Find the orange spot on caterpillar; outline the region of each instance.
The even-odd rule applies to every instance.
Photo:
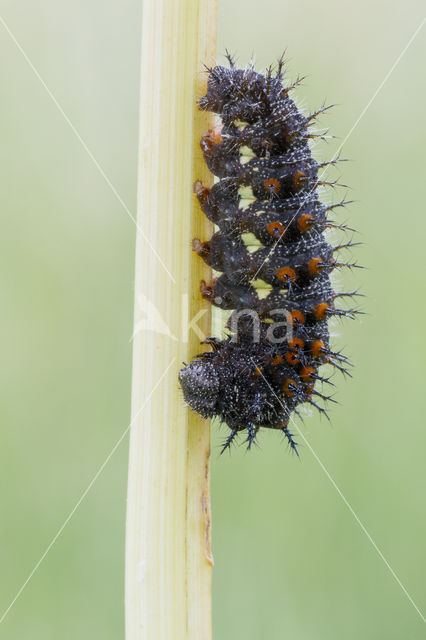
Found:
[[[267,179],[264,183],[265,188],[272,194],[277,194],[280,189],[280,182],[273,178]]]
[[[326,318],[327,312],[330,309],[329,304],[330,303],[324,302],[317,305],[314,310],[314,314],[317,320],[323,320]]]
[[[309,275],[313,276],[319,274],[322,268],[321,263],[323,262],[322,258],[316,257],[318,258],[313,258],[309,261],[308,265],[308,269]]]
[[[266,226],[267,231],[271,236],[279,238],[280,236],[284,234],[285,228],[279,221],[275,221],[268,223]]]
[[[289,279],[292,282],[294,282],[296,278],[296,272],[290,267],[283,267],[278,270],[276,276],[277,274],[278,279],[286,283]]]
[[[312,343],[311,347],[311,351],[314,358],[322,358],[327,356],[326,352],[327,350],[325,344],[321,340],[317,340]]]
[[[293,351],[290,351],[285,354],[286,363],[287,362],[290,366],[294,366],[300,362],[300,361],[299,357],[297,353]]]
[[[303,171],[299,170],[294,174],[293,179],[293,183],[295,188],[298,189],[302,188],[302,187],[305,183],[307,178],[306,177],[305,173]]]
[[[310,214],[306,213],[300,215],[300,217],[298,221],[298,224],[300,232],[302,233],[306,232],[311,229],[314,223],[314,218],[315,217]]]
[[[292,316],[293,324],[298,321],[301,325],[302,324],[305,322],[305,317],[303,313],[299,310],[295,309],[297,310],[293,310],[290,312],[291,318]]]
[[[304,340],[301,339],[296,337],[288,341],[288,346],[292,349],[298,349],[302,350],[304,347]]]
[[[262,373],[262,371],[260,367],[256,366],[254,370],[253,374],[255,377],[259,377]]]
[[[300,372],[300,376],[303,381],[307,383],[312,383],[313,379],[313,376],[316,372],[314,368],[309,366],[305,366]]]
[[[273,356],[271,360],[271,364],[274,366],[276,366],[282,363],[283,361],[283,359],[281,355],[279,354],[277,354]]]
[[[283,390],[286,395],[290,396],[294,396],[298,388],[296,383],[295,380],[291,379],[287,379],[284,384],[283,386]]]

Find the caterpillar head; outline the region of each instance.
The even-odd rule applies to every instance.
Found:
[[[214,415],[220,389],[219,377],[213,365],[209,362],[205,360],[195,360],[179,372],[179,380],[182,388],[185,401],[193,409],[199,413],[205,418]]]

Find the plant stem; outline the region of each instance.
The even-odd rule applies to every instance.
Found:
[[[202,64],[215,64],[217,0],[144,0],[143,6],[137,232],[135,290],[135,329],[133,351],[132,418],[130,444],[126,538],[126,640],[211,640],[211,578],[209,468],[210,446],[209,425],[184,405],[177,378],[182,363],[200,350],[200,337],[186,328],[187,322],[203,309],[204,315],[197,325],[208,336],[209,315],[199,293],[199,279],[209,279],[208,269],[190,250],[190,240],[196,236],[205,239],[211,235],[211,228],[200,211],[191,190],[194,179],[202,179],[207,186],[211,180],[203,161],[199,146],[200,135],[212,125],[209,115],[196,109],[196,101],[204,93],[206,77]]]

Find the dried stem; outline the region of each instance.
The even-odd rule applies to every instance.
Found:
[[[199,350],[199,336],[187,329],[187,322],[204,309],[204,315],[197,325],[208,335],[209,315],[199,293],[198,280],[210,278],[206,266],[191,253],[190,242],[193,237],[207,238],[212,233],[191,192],[192,183],[199,178],[208,185],[211,180],[204,165],[199,147],[200,136],[211,124],[208,114],[197,110],[196,101],[204,92],[206,79],[202,64],[215,64],[217,0],[144,0],[143,7],[140,128],[135,296],[135,328],[133,358],[132,419],[130,446],[126,537],[126,640],[211,640],[211,576],[209,470],[209,426],[184,405],[177,378],[179,367]]]

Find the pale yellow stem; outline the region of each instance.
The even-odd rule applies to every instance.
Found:
[[[205,91],[206,76],[202,64],[215,64],[217,0],[143,0],[140,132],[135,297],[135,330],[133,356],[132,419],[130,447],[126,539],[126,640],[211,640],[211,576],[209,472],[209,425],[186,408],[178,383],[178,369],[200,350],[199,337],[186,329],[187,322],[203,309],[205,313],[197,325],[209,336],[209,313],[199,294],[199,279],[209,279],[208,269],[191,251],[190,243],[193,237],[209,238],[211,230],[192,193],[192,183],[200,177],[207,186],[212,180],[205,167],[199,147],[200,135],[213,124],[207,114],[197,110],[196,101]]]

